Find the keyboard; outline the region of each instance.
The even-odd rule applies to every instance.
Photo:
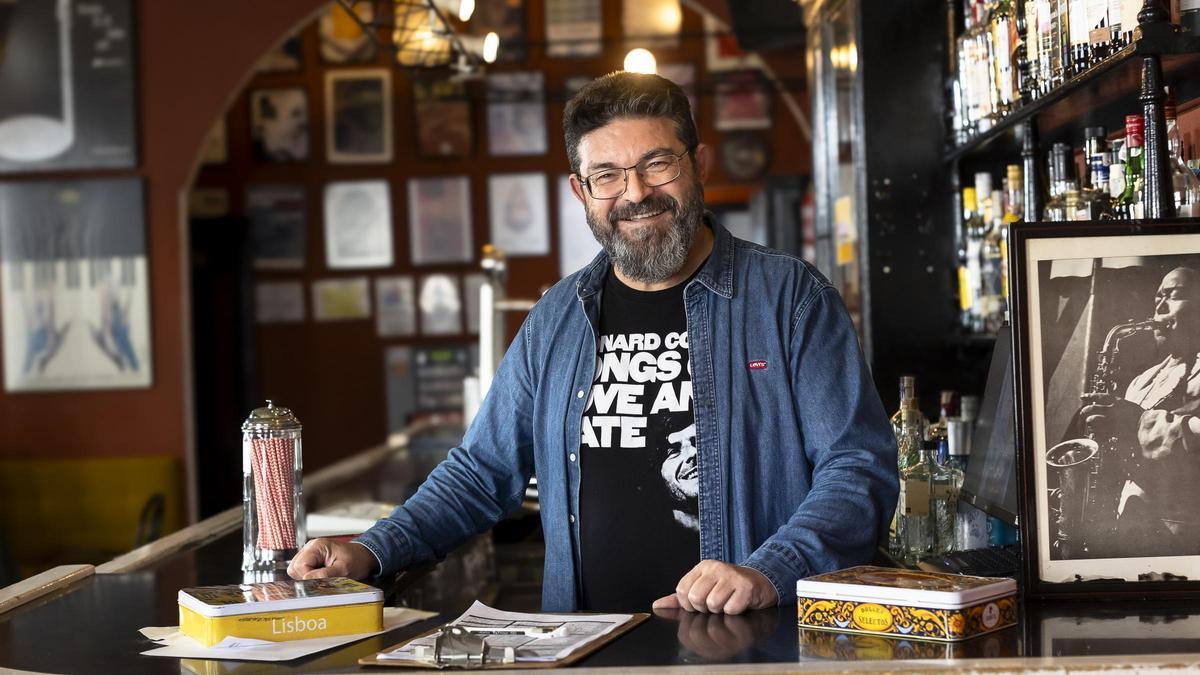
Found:
[[[979,548],[934,555],[920,561],[919,566],[923,570],[989,577],[1016,577],[1020,574],[1021,564],[1020,550],[1016,545],[997,548]]]

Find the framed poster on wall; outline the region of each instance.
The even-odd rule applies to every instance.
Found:
[[[473,253],[471,204],[469,179],[465,176],[412,178],[408,182],[409,225],[411,258],[414,265],[471,262]]]
[[[252,91],[250,95],[251,129],[254,160],[262,162],[289,162],[306,160],[309,155],[309,120],[307,96],[303,88],[295,87]]]
[[[130,0],[9,0],[0,4],[0,111],[0,172],[133,167],[137,162],[134,43],[136,38]]]
[[[326,185],[324,197],[324,224],[326,261],[329,268],[336,269],[387,267],[393,263],[393,250],[390,190],[387,181],[381,180],[331,182]]]
[[[3,308],[4,379],[6,392],[149,387],[152,372],[148,270],[141,181],[131,178],[57,182],[0,183],[0,298]]]
[[[391,94],[391,76],[387,69],[330,70],[325,75],[326,125],[326,160],[334,164],[357,163],[385,163],[391,161],[393,144]]]
[[[547,183],[545,175],[541,173],[515,173],[511,174],[495,174],[488,177],[488,194],[491,243],[510,256],[535,255],[547,255],[550,248],[548,214]]]

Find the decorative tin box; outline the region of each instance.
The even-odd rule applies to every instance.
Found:
[[[196,587],[179,590],[180,631],[209,647],[229,637],[235,637],[274,641],[285,641],[382,631],[382,590],[343,577],[300,581],[278,581],[248,584]]]
[[[798,616],[800,627],[902,637],[906,639],[956,641],[999,630],[1016,623],[1017,610],[1016,583],[1013,579],[978,577],[868,566],[859,566],[803,579],[797,582]]]

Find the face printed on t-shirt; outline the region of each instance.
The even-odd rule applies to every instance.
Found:
[[[696,465],[697,455],[695,444],[695,423],[686,428],[668,435],[667,440],[670,444],[661,472],[670,492],[676,499],[695,498],[698,494],[698,470]]]

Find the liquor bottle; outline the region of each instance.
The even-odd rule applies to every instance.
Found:
[[[1007,246],[1008,231],[1011,224],[1023,220],[1024,208],[1023,171],[1021,165],[1011,164],[1006,167],[1006,192],[1007,196],[1004,215],[1001,222],[1001,230],[999,234],[1001,254],[1001,292],[1005,315],[1007,316],[1009,287],[1008,282],[1008,268],[1009,252]]]
[[[1123,17],[1122,10],[1123,0],[1107,0],[1107,8],[1109,35],[1108,47],[1110,54],[1120,50],[1124,45],[1122,38],[1122,28],[1121,26]]]
[[[915,392],[915,378],[911,376],[902,376],[900,382],[900,393],[901,399],[899,408],[892,418],[892,425],[897,444],[898,474],[902,474],[906,469],[920,461],[920,448],[925,436],[928,423],[921,413],[916,403]],[[898,557],[903,557],[903,539],[904,535],[902,517],[905,511],[905,484],[901,482],[897,505],[889,530],[889,550]],[[928,497],[927,491],[924,497],[927,503]]]
[[[1024,10],[1025,18],[1025,33],[1023,41],[1025,54],[1024,89],[1024,95],[1029,101],[1041,96],[1040,54],[1039,9],[1042,0],[1025,0]]]
[[[1069,0],[1067,21],[1068,25],[1070,64],[1068,72],[1070,76],[1080,73],[1090,65],[1091,59],[1089,40],[1088,6],[1091,0]]]
[[[1051,52],[1049,56],[1049,84],[1052,88],[1060,86],[1070,74],[1070,44],[1068,6],[1069,0],[1051,0],[1051,6],[1049,40]]]
[[[931,482],[930,509],[933,516],[934,534],[933,551],[939,553],[944,553],[954,549],[957,507],[962,479],[962,473],[949,467],[945,463],[948,459],[948,440],[944,438],[939,441],[927,441],[927,452],[934,452],[935,460],[931,469]]]
[[[1110,22],[1108,15],[1110,0],[1087,0],[1087,13],[1089,56],[1088,68],[1104,59],[1110,54],[1111,40]]]
[[[1065,143],[1055,143],[1051,149],[1050,170],[1051,181],[1050,192],[1050,197],[1045,206],[1045,220],[1053,222],[1063,222],[1073,220],[1075,215],[1074,203],[1078,198],[1077,189],[1073,187],[1071,170],[1073,166],[1070,146]]]
[[[992,78],[995,95],[993,100],[995,113],[998,117],[1009,113],[1014,107],[1016,86],[1014,80],[1014,64],[1012,60],[1012,27],[1014,23],[1014,13],[1011,0],[998,0],[992,9],[991,16]]]
[[[898,445],[908,452],[916,451],[917,460],[899,472],[899,494],[896,519],[898,553],[905,563],[912,565],[933,552],[934,540],[934,515],[931,508],[931,499],[933,488],[934,462],[925,444],[919,437],[915,429],[916,424],[909,419],[914,414],[915,410],[904,410],[903,435],[898,438]]]
[[[986,231],[986,224],[978,208],[976,188],[963,188],[963,199],[966,255],[966,282],[969,300],[970,322],[969,330],[974,333],[980,333],[984,331],[983,319],[984,315],[981,294],[983,287],[981,265],[981,254]]]
[[[1002,249],[1003,209],[1003,193],[999,190],[993,190],[988,218],[988,226],[981,254],[981,270],[985,288],[985,307],[984,328],[986,333],[994,333],[1003,325],[1004,313],[1003,296],[1004,258]]]
[[[937,443],[948,438],[948,419],[959,417],[959,398],[957,392],[950,390],[941,390],[939,398],[939,419],[931,424],[929,428],[929,439]]]
[[[1084,157],[1089,169],[1088,178],[1080,191],[1079,202],[1074,220],[1095,220],[1111,218],[1111,201],[1109,197],[1109,175],[1104,127],[1088,127],[1085,131],[1085,144]]]
[[[1182,159],[1182,141],[1178,127],[1177,112],[1173,97],[1169,95],[1165,107],[1168,146],[1172,171],[1172,184],[1177,217],[1191,217],[1200,216],[1200,182]]]
[[[1143,6],[1143,0],[1120,0],[1121,24],[1121,45],[1126,46],[1132,44],[1138,29],[1138,14]]]
[[[929,421],[920,410],[915,385],[915,376],[905,375],[900,377],[900,401],[898,410],[891,417],[892,431],[898,439],[904,431],[903,426],[906,414],[910,414],[910,422],[916,424],[920,439],[924,440],[928,433]],[[917,460],[915,453],[907,455],[901,451],[898,455],[898,468],[903,468]]]
[[[998,311],[1000,283],[999,258],[1000,254],[993,231],[996,218],[996,210],[1000,205],[994,199],[991,174],[987,172],[979,172],[974,175],[976,196],[980,199],[979,211],[981,216],[980,231],[976,234],[980,238],[978,255],[980,262],[979,293],[978,293],[981,324],[980,330],[985,333],[991,330],[992,317]]]
[[[971,216],[965,209],[966,195],[960,197],[956,205],[962,215],[956,231],[956,272],[958,288],[959,312],[959,326],[963,332],[972,332],[972,309],[973,297],[969,265],[967,224]],[[970,188],[972,200],[974,188]]]
[[[1125,124],[1125,139],[1124,143],[1125,165],[1123,172],[1123,190],[1115,205],[1114,211],[1119,219],[1140,219],[1142,212],[1141,198],[1143,174],[1143,160],[1144,124],[1142,114],[1126,115]]]

